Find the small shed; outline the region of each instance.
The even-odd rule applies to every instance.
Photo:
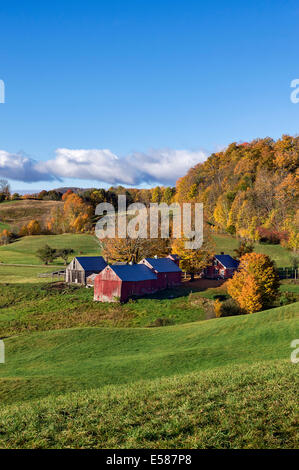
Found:
[[[97,273],[92,273],[94,274],[89,275],[86,280],[86,286],[88,287],[92,287],[94,286],[94,282],[95,278],[97,275]]]
[[[158,290],[157,283],[157,276],[146,266],[138,264],[133,265],[114,265],[108,266],[100,273],[95,277],[94,286],[94,301],[111,302],[119,301],[124,302],[133,296],[139,296],[156,292]]]
[[[179,286],[181,283],[181,278],[182,272],[177,263],[168,257],[166,258],[145,258],[139,262],[143,264],[148,267],[157,275],[158,281],[158,286],[159,290],[162,289]]]
[[[227,279],[232,278],[239,265],[239,261],[234,259],[229,255],[221,254],[213,256],[212,264],[208,266],[204,269],[204,277],[211,279]]]
[[[88,277],[89,276],[95,273],[98,274],[108,265],[102,256],[95,256],[93,257],[75,257],[67,267],[66,270],[66,283],[75,283],[85,285]]]

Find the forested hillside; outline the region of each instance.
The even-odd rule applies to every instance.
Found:
[[[177,182],[176,201],[181,202],[199,201],[203,203],[206,218],[215,232],[226,232],[255,241],[269,241],[282,244],[297,252],[299,248],[299,211],[298,207],[299,197],[299,137],[293,137],[284,134],[281,139],[275,141],[271,138],[257,139],[249,143],[231,143],[225,151],[214,153],[203,163],[199,163]]]

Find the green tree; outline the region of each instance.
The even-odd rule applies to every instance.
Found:
[[[40,258],[43,263],[47,265],[51,262],[53,262],[54,259],[57,258],[57,250],[53,248],[52,249],[49,245],[45,244],[45,245],[38,250],[37,250],[36,254],[38,258]]]
[[[74,253],[74,250],[72,249],[68,249],[67,248],[57,251],[57,257],[59,257],[63,259],[65,265],[69,264],[68,263],[68,259],[70,255]]]

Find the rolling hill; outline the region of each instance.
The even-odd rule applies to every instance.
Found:
[[[50,215],[51,211],[53,208],[63,204],[62,202],[56,201],[49,201],[35,200],[32,199],[28,200],[20,200],[4,202],[0,203],[0,223],[7,226],[3,228],[20,229],[23,225],[29,222],[30,220],[35,219],[39,221],[43,225]]]
[[[248,316],[233,317],[155,329],[120,329],[90,328],[54,331],[24,335],[6,340],[6,364],[0,366],[1,386],[0,429],[0,446],[5,447],[145,447],[158,448],[169,447],[293,447],[297,445],[295,424],[296,402],[296,381],[297,365],[290,362],[290,342],[298,336],[298,322],[299,310],[298,303]]]

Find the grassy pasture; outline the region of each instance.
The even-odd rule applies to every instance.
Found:
[[[159,378],[151,381],[140,381],[132,384],[108,386],[103,388],[66,394],[58,397],[50,396],[42,400],[31,401],[0,408],[0,448],[150,448],[154,449],[209,448],[298,448],[297,417],[298,409],[296,379],[297,367],[288,360],[260,361],[254,365],[244,364],[232,364],[206,371],[197,371],[190,374]],[[20,385],[17,380],[10,385],[11,392]]]
[[[0,265],[0,293],[3,289],[1,283],[18,284],[24,283],[24,280],[29,284],[49,282],[49,278],[39,278],[38,275],[42,273],[52,272],[55,268],[40,266],[6,266]],[[34,289],[34,286],[30,287]]]
[[[180,289],[162,291],[159,295],[136,299],[124,305],[93,302],[93,290],[82,287],[73,287],[66,286],[62,283],[49,283],[47,279],[40,279],[41,283],[23,284],[19,283],[0,285],[0,330],[3,337],[30,331],[41,331],[53,329],[78,327],[83,326],[129,327],[148,326],[152,325],[159,319],[169,324],[178,324],[202,320],[207,317],[207,305],[209,301],[202,298],[204,294],[211,299],[218,294],[224,294],[222,288],[211,289],[198,287],[199,292],[190,291],[195,288],[189,282]],[[40,268],[22,268],[29,271],[33,270],[40,271]]]
[[[140,380],[149,380],[200,371],[216,369],[235,364],[239,366],[253,364],[263,361],[284,360],[290,357],[290,342],[298,336],[299,303],[250,315],[216,319],[161,328],[83,328],[49,331],[12,337],[5,340],[6,354],[6,363],[0,366],[0,403],[10,403],[86,389],[99,388],[108,385],[128,384]]]
[[[275,245],[262,243],[254,243],[254,250],[255,252],[267,255],[274,261],[277,263],[277,267],[281,268],[286,267],[290,267],[290,260],[291,252],[285,248],[279,245]],[[218,235],[213,235],[214,240],[216,244],[216,250],[218,255],[222,251],[226,254],[230,254],[231,256],[235,256],[234,249],[238,248],[238,240],[235,238],[228,235],[216,234]]]
[[[24,237],[8,245],[0,247],[0,262],[7,264],[25,264],[40,265],[41,261],[36,257],[36,251],[43,246],[47,244],[53,248],[59,249],[64,248],[72,248],[75,252],[75,256],[79,256],[100,255],[100,246],[98,240],[94,236],[87,234],[64,234],[60,235],[40,235]],[[54,261],[54,265],[63,265],[63,262],[60,258]],[[1,265],[0,267],[0,277],[1,275]],[[24,282],[26,282],[26,278],[24,276]]]

